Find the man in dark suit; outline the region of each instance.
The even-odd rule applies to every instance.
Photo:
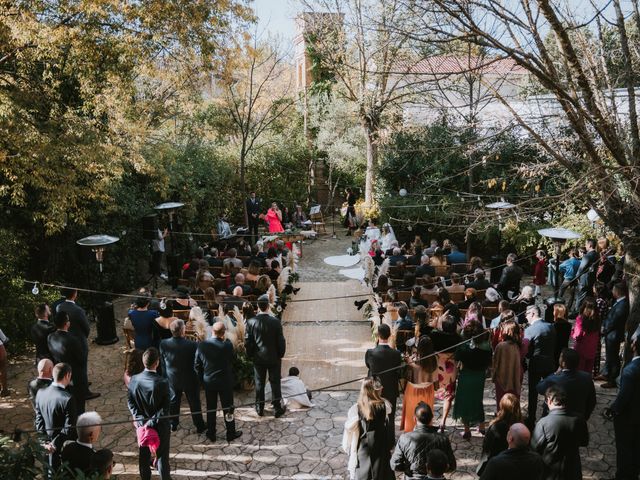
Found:
[[[43,358],[53,359],[48,349],[47,340],[48,335],[56,330],[55,326],[49,321],[49,319],[51,312],[49,306],[46,304],[41,304],[36,307],[35,312],[37,318],[36,322],[31,328],[31,338],[34,343],[36,350],[36,364]]]
[[[245,284],[245,276],[241,273],[237,273],[234,277],[234,282],[227,290],[227,294],[233,294],[234,290],[239,286],[242,290],[242,295],[244,296],[252,294],[252,289],[249,285]]]
[[[582,480],[582,474],[579,447],[588,445],[589,437],[586,421],[583,417],[571,415],[566,408],[566,395],[562,388],[557,385],[553,385],[546,390],[546,402],[549,409],[549,414],[539,420],[535,427],[531,442],[532,448],[542,456],[545,467],[545,473],[544,478],[548,480]]]
[[[586,420],[589,419],[596,405],[596,396],[595,389],[591,374],[578,370],[579,358],[579,353],[572,349],[564,348],[561,353],[560,358],[560,371],[548,376],[539,382],[537,386],[537,393],[543,396],[551,385],[557,385],[563,389],[566,395],[566,409],[570,414],[581,416]]]
[[[585,243],[585,254],[583,255],[574,280],[577,281],[577,298],[575,308],[579,309],[582,303],[587,296],[593,295],[593,287],[595,282],[596,270],[595,264],[598,260],[598,255],[596,249],[596,239],[587,239]]]
[[[620,345],[624,340],[624,336],[626,323],[629,316],[629,304],[626,289],[623,284],[619,283],[613,286],[612,292],[614,303],[609,312],[602,326],[602,333],[605,339],[605,347],[606,353],[604,366],[602,375],[608,381],[600,386],[603,388],[617,388],[616,379],[620,372]]]
[[[76,289],[66,288],[62,292],[66,300],[58,305],[56,314],[63,312],[67,313],[70,321],[69,333],[73,335],[80,341],[84,357],[84,364],[87,365],[88,359],[88,338],[90,331],[90,326],[85,311],[76,303],[78,292]],[[88,373],[86,368],[81,373],[86,376],[82,383],[85,389],[84,393],[86,400],[94,399],[101,395],[98,393],[94,393],[89,391]],[[76,373],[75,380],[78,380],[78,376]]]
[[[436,276],[435,268],[429,264],[430,259],[428,255],[423,255],[421,258],[421,265],[417,267],[415,272],[416,278],[419,278],[428,275],[432,277]]]
[[[367,350],[365,356],[365,363],[368,369],[368,376],[378,378],[382,386],[382,397],[389,401],[392,407],[392,411],[389,417],[390,421],[388,422],[390,438],[395,438],[394,431],[395,421],[396,405],[399,394],[398,384],[401,373],[402,354],[397,350],[392,348],[388,343],[391,333],[390,327],[386,323],[381,323],[377,328],[378,344],[375,348]]]
[[[77,414],[74,399],[66,389],[71,382],[72,376],[72,367],[65,363],[57,363],[53,369],[53,381],[50,386],[39,391],[36,398],[35,413],[35,427],[37,431],[45,435],[47,439],[45,448],[49,454],[49,465],[55,471],[60,465],[60,456],[64,442],[75,437],[75,430],[72,426],[76,424]]]
[[[71,392],[75,400],[78,415],[85,412],[85,408],[86,392],[88,391],[86,370],[87,366],[83,348],[77,337],[69,333],[70,323],[68,314],[63,311],[56,314],[54,322],[57,330],[49,335],[48,340],[48,347],[56,363],[66,363],[70,365],[74,373]]]
[[[390,462],[393,471],[404,472],[405,479],[421,478],[427,474],[427,456],[431,450],[440,450],[445,454],[446,464],[444,471],[454,471],[456,467],[456,460],[448,437],[439,433],[437,428],[431,426],[433,415],[431,407],[424,402],[420,402],[415,409],[416,426],[413,431],[402,434],[399,438]]]
[[[259,313],[255,317],[248,320],[245,335],[245,344],[247,355],[254,361],[256,397],[256,411],[259,416],[264,416],[264,391],[266,376],[268,371],[273,398],[274,416],[278,418],[284,414],[286,409],[281,403],[281,360],[286,350],[286,342],[280,320],[267,313],[269,306],[269,300],[267,295],[261,295],[258,300]]]
[[[631,344],[632,359],[623,369],[620,381],[620,388],[617,396],[609,409],[605,410],[605,415],[609,417],[613,416],[616,451],[616,480],[638,479],[640,474],[640,434],[640,411],[638,407],[640,403],[640,339],[636,338]]]
[[[28,383],[28,388],[30,399],[35,410],[35,403],[38,391],[48,387],[53,381],[52,373],[53,369],[53,362],[46,358],[39,361],[38,366],[38,377]]]
[[[170,415],[177,415],[171,419],[171,430],[176,431],[179,424],[179,417],[182,394],[185,393],[190,408],[192,419],[198,433],[203,433],[206,429],[201,410],[200,392],[198,378],[193,368],[196,350],[198,346],[196,342],[184,338],[185,330],[185,322],[179,319],[173,321],[170,325],[172,338],[162,340],[160,344],[160,352],[162,363],[162,371],[169,382],[170,390]]]
[[[160,444],[156,451],[158,471],[162,480],[170,480],[169,454],[171,433],[169,420],[165,418],[170,412],[170,390],[168,381],[156,372],[160,362],[159,352],[156,348],[150,347],[143,353],[143,363],[146,369],[141,373],[133,376],[130,381],[127,394],[127,403],[137,428],[144,427],[152,428],[156,430],[159,438]],[[142,480],[151,480],[151,453],[148,447],[142,445],[139,449],[139,470]]]
[[[389,265],[392,266],[396,266],[400,264],[405,264],[407,263],[407,259],[405,255],[403,255],[401,249],[398,247],[394,247],[396,248],[393,248],[392,254],[389,258]]]
[[[94,444],[96,444],[100,435],[102,419],[96,411],[87,412],[79,416],[76,424],[77,440],[69,440],[64,443],[61,456],[62,461],[73,474],[78,470],[86,475],[92,474],[92,458],[95,453]]]
[[[466,288],[474,288],[476,291],[481,290],[485,290],[492,286],[489,281],[485,277],[485,271],[481,268],[477,268],[474,272],[474,280],[470,282],[465,285]]]
[[[479,480],[504,480],[508,479],[529,480],[542,480],[544,471],[544,466],[543,461],[540,455],[529,448],[530,432],[524,424],[520,423],[516,423],[511,426],[508,432],[507,437],[508,449],[502,452],[489,460]]]
[[[539,381],[552,373],[555,368],[555,362],[554,358],[555,351],[556,333],[553,325],[542,320],[540,316],[540,308],[536,305],[531,305],[526,308],[525,314],[529,325],[525,330],[524,336],[529,342],[528,355],[528,384],[532,386],[529,390],[528,395],[528,412],[527,425],[532,429],[536,418],[538,394],[535,387]]]
[[[226,435],[227,441],[231,441],[241,436],[243,432],[235,430],[235,421],[233,417],[233,388],[235,384],[235,378],[232,365],[235,359],[235,354],[231,342],[225,338],[225,325],[221,322],[216,322],[213,326],[213,337],[202,342],[198,345],[194,363],[194,370],[204,386],[207,405],[207,437],[212,441],[216,441],[216,411],[219,397],[223,410],[226,429]]]
[[[256,192],[251,192],[249,197],[246,201],[246,206],[248,221],[248,225],[251,244],[256,244],[258,237],[258,229],[260,222],[259,216],[261,212],[261,202],[256,196]]]
[[[506,266],[503,270],[499,281],[496,287],[502,298],[507,299],[513,298],[509,294],[510,291],[515,298],[520,291],[520,284],[523,274],[523,269],[516,264],[517,256],[513,253],[509,253],[506,259]]]

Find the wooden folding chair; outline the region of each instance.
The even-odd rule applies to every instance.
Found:
[[[325,222],[323,216],[320,205],[317,205],[310,208],[309,218],[313,225],[313,229],[319,233],[321,227],[323,233],[327,233]]]
[[[190,309],[185,309],[187,310],[174,310],[173,312],[174,316],[182,320],[186,321],[189,319]]]
[[[465,300],[464,299],[464,292],[450,292],[449,295],[452,302],[458,304],[456,303],[460,303]]]
[[[449,275],[449,266],[447,265],[442,265],[440,266],[436,266],[434,267],[435,271],[437,277],[448,277]]]
[[[453,273],[457,273],[461,275],[467,274],[466,273],[470,267],[470,263],[452,263],[450,266],[450,272]]]
[[[409,301],[411,297],[411,292],[409,291],[398,291],[398,297],[397,295],[398,301],[400,301],[409,302]]]

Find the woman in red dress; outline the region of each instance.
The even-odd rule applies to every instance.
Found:
[[[282,224],[282,213],[274,201],[265,216],[265,221],[267,222],[270,233],[279,233],[284,231]]]

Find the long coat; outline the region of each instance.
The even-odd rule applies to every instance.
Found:
[[[372,420],[366,420],[360,414],[360,436],[358,441],[357,458],[357,464],[355,472],[355,476],[356,480],[395,480],[395,475],[391,469],[390,464],[390,444],[387,427],[388,417],[386,410],[386,406],[382,405],[381,407],[376,409]]]

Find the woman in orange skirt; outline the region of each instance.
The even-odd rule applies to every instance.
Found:
[[[413,431],[415,424],[414,411],[419,402],[423,402],[429,405],[433,411],[434,405],[434,396],[437,385],[437,358],[434,354],[433,342],[427,335],[423,335],[418,339],[416,352],[408,361],[408,373],[409,375],[404,394],[403,401],[402,416],[400,428],[406,432]]]

